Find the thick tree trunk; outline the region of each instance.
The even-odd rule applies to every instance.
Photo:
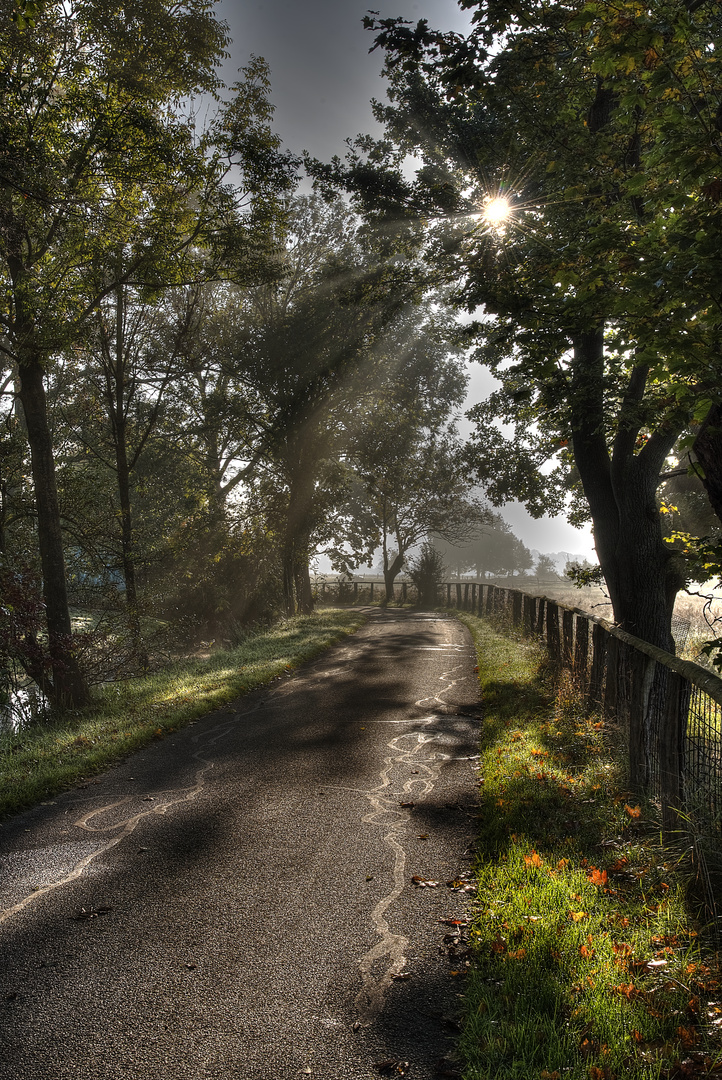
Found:
[[[312,613],[314,606],[312,589],[311,585],[309,564],[307,556],[297,561],[295,572],[295,583],[298,609],[301,614],[308,614]]]
[[[31,462],[37,518],[38,540],[43,579],[43,594],[46,610],[49,649],[52,660],[52,695],[54,703],[62,706],[77,707],[87,704],[89,697],[78,663],[72,652],[71,632],[59,507],[51,435],[48,422],[43,368],[37,359],[30,358],[19,365],[20,397],[25,417],[31,454]]]
[[[722,522],[722,404],[716,404],[709,412],[693,444],[693,450],[704,472],[702,479],[715,514]]]
[[[676,594],[683,582],[670,548],[664,543],[656,496],[660,470],[679,432],[658,429],[640,450],[639,445],[639,406],[646,382],[646,368],[634,368],[621,409],[611,457],[605,439],[603,333],[602,328],[579,335],[575,341],[571,392],[573,452],[592,517],[596,549],[612,603],[615,621],[625,630],[661,648],[675,652],[670,623]]]

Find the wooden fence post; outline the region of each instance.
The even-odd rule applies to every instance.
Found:
[[[528,637],[532,635],[535,627],[535,598],[527,594],[524,594],[524,634]]]
[[[477,584],[472,582],[471,589],[471,613],[474,614],[476,610],[477,598]]]
[[[574,660],[573,669],[579,688],[583,693],[587,683],[589,643],[589,621],[584,615],[575,615],[574,648]]]
[[[456,603],[455,605],[457,609],[461,608],[462,604],[461,583],[456,583],[455,589],[456,597]]]
[[[407,600],[407,583],[403,581],[402,586],[402,603],[405,603]]]
[[[373,602],[374,594],[374,584],[373,580],[370,584],[370,602]]]
[[[451,607],[451,584],[447,582],[446,587],[446,594],[447,592],[446,605],[447,607]]]
[[[489,616],[493,615],[494,609],[494,594],[495,586],[491,585],[486,585],[486,615]]]
[[[537,605],[535,633],[540,638],[544,636],[545,615],[546,601],[546,597],[540,597],[538,600]]]
[[[620,681],[619,642],[613,635],[609,635],[607,642],[606,675],[604,688],[603,711],[604,718],[616,722],[620,719],[618,706],[619,702]]]
[[[546,642],[550,657],[554,665],[559,667],[561,663],[561,648],[559,618],[559,609],[557,603],[547,599],[546,606]]]
[[[631,685],[629,707],[629,767],[630,783],[633,789],[641,790],[647,788],[650,780],[649,737],[648,711],[651,687],[657,663],[650,657],[634,649],[625,649],[631,669]]]
[[[515,628],[520,628],[522,625],[522,616],[523,596],[521,592],[515,589],[512,593],[512,620]]]
[[[465,611],[469,609],[469,597],[470,587],[469,583],[464,583],[464,590],[463,607]]]
[[[663,832],[666,839],[674,832],[680,830],[680,820],[676,811],[682,807],[684,794],[684,746],[690,697],[691,684],[681,675],[671,670],[666,670],[666,685],[658,731],[659,759],[659,777]]]
[[[593,707],[601,703],[602,697],[602,686],[604,681],[605,663],[609,636],[607,631],[598,623],[594,623],[592,631],[592,659],[589,677],[588,702],[589,707]],[[607,664],[607,679],[609,674]]]
[[[354,603],[356,603],[358,599],[358,582],[354,581],[353,599]]]
[[[562,609],[562,627],[563,641],[562,662],[564,667],[571,669],[573,664],[574,624],[574,613],[570,610]]]

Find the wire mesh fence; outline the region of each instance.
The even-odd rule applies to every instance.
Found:
[[[719,839],[722,834],[722,680],[707,669],[674,656],[628,634],[596,616],[545,597],[529,595],[521,591],[482,583],[463,587],[445,584],[447,605],[494,618],[507,627],[543,640],[553,664],[572,671],[589,704],[600,707],[606,719],[622,726],[628,739],[630,784],[660,800],[664,831],[678,829],[681,815],[694,818],[696,829]]]

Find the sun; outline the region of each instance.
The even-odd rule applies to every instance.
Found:
[[[500,196],[489,199],[484,208],[482,216],[484,221],[493,228],[499,228],[509,217],[511,212],[511,208],[507,199],[502,196]]]

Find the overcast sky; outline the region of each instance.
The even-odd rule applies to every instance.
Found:
[[[346,138],[375,130],[369,99],[385,97],[384,80],[379,76],[384,59],[380,50],[368,53],[373,43],[373,33],[364,30],[361,21],[370,8],[378,9],[381,17],[400,16],[413,22],[425,17],[435,29],[465,31],[470,24],[469,13],[460,11],[454,0],[378,0],[367,3],[344,0],[218,0],[218,16],[228,22],[232,38],[231,55],[224,72],[226,82],[233,83],[237,71],[253,55],[264,57],[271,69],[272,99],[275,106],[274,127],[288,148],[296,152],[303,150],[324,161],[336,154],[344,156]],[[521,507],[513,503],[500,510],[527,546],[545,552],[561,550],[595,558],[590,531],[573,530],[561,518],[533,521]],[[476,365],[472,366],[469,405],[480,399],[489,385],[488,376]]]

